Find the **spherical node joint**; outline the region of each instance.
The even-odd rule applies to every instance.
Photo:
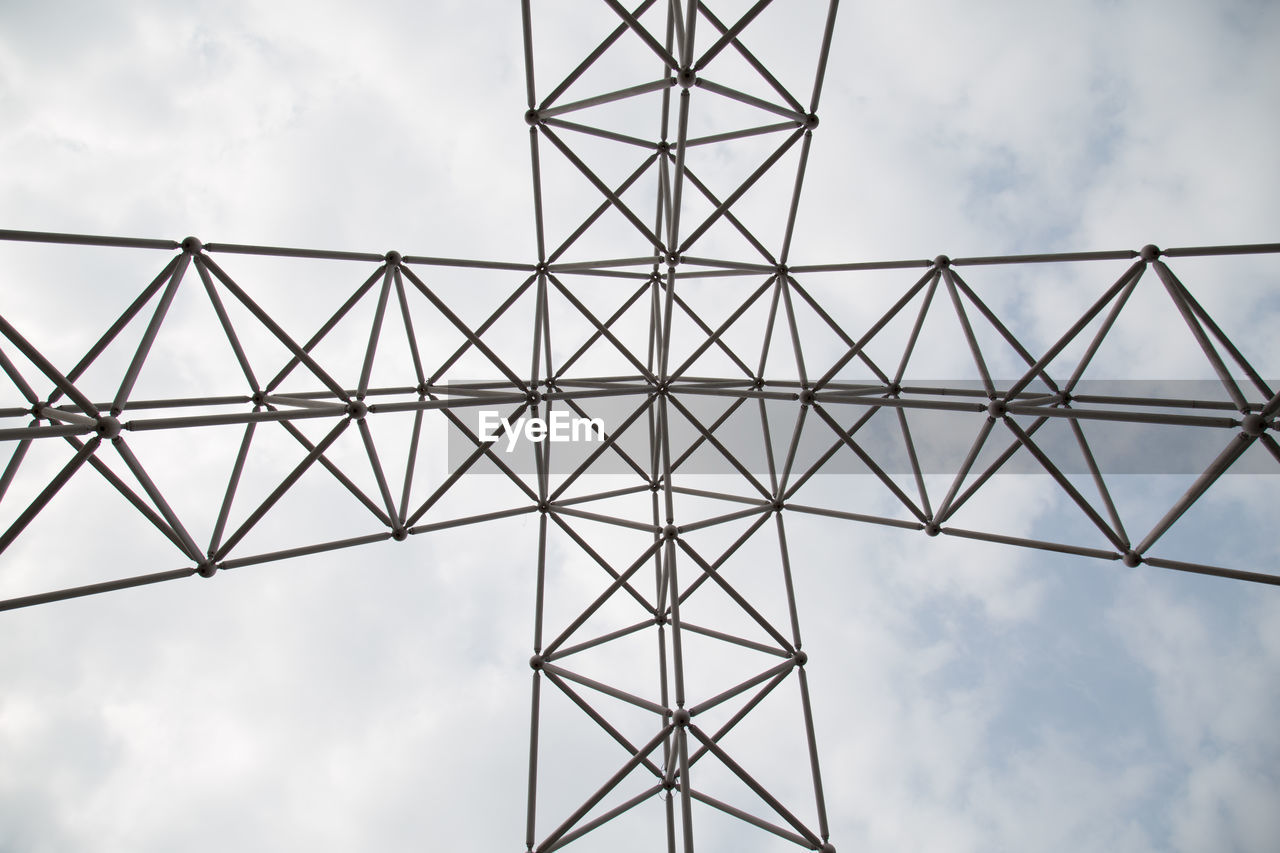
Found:
[[[935,537],[939,535],[941,530],[940,525],[935,522],[931,521],[924,526],[924,532],[931,537]]]
[[[808,113],[805,117],[802,123],[805,128],[809,130],[817,128],[819,124],[819,117],[814,113]]]
[[[1148,263],[1156,261],[1161,256],[1161,251],[1155,244],[1147,244],[1138,251],[1141,259]]]
[[[391,536],[396,541],[405,541],[408,537],[409,534],[407,529],[402,526],[397,526],[392,529]]]
[[[938,269],[948,268],[951,264],[951,260],[946,254],[939,254],[934,260],[934,267]]]
[[[534,654],[529,661],[530,668],[536,671],[540,671],[543,667],[545,662],[544,657],[540,654]]]
[[[189,254],[198,254],[203,248],[203,244],[199,239],[193,236],[187,236],[181,243],[182,250]]]
[[[670,540],[678,538],[679,530],[674,524],[667,524],[662,529],[662,534],[664,538]]]
[[[1258,413],[1250,413],[1245,415],[1241,422],[1241,427],[1244,434],[1255,438],[1261,436],[1267,427],[1266,421],[1262,415]]]
[[[1132,550],[1127,550],[1122,556],[1122,561],[1125,566],[1130,568],[1134,568],[1141,564],[1143,561],[1140,555],[1136,552]]]
[[[98,419],[95,429],[96,433],[102,438],[106,440],[114,440],[119,436],[123,426],[115,416],[105,416]]]
[[[687,66],[680,69],[677,73],[675,79],[677,84],[682,88],[686,90],[696,84],[697,78],[694,70]]]
[[[815,401],[815,395],[812,389],[806,388],[799,393],[799,402],[804,406],[812,405]]]
[[[796,649],[793,655],[793,659],[797,665],[803,666],[806,665],[809,659],[807,653],[802,650]]]
[[[672,723],[679,727],[686,727],[691,721],[691,713],[686,709],[681,707],[675,709],[672,713]]]
[[[362,400],[354,400],[347,404],[345,411],[352,420],[360,420],[364,419],[368,412],[368,407]]]
[[[996,399],[989,402],[986,408],[988,415],[992,418],[1003,418],[1007,413],[1007,406],[1004,401]]]
[[[216,573],[219,567],[210,561],[206,560],[197,565],[197,574],[204,578],[212,578]]]
[[[524,119],[527,125],[531,127],[536,126],[541,120],[539,113],[536,109],[528,109],[524,115]]]
[[[402,261],[403,257],[398,251],[392,250],[386,253],[385,256],[386,263],[390,266],[394,267],[399,266]]]

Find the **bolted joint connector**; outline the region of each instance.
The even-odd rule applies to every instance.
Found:
[[[1243,433],[1247,436],[1255,438],[1261,436],[1267,427],[1267,423],[1262,415],[1257,413],[1251,413],[1244,416],[1241,422],[1241,428]]]
[[[105,440],[114,440],[120,435],[122,428],[121,422],[115,416],[105,416],[98,419],[95,427],[95,431],[98,436]]]

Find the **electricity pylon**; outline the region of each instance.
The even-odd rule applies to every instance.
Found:
[[[806,76],[769,69],[756,55],[780,36],[757,23],[769,0],[724,21],[703,3],[603,1],[617,21],[603,40],[567,57],[544,83],[534,9],[522,3],[536,259],[514,262],[0,230],[10,243],[73,245],[164,256],[158,271],[103,332],[71,357],[0,315],[0,365],[5,372],[2,552],[14,553],[37,517],[57,516],[61,491],[87,479],[126,504],[178,554],[153,570],[5,599],[5,610],[415,536],[525,514],[538,515],[537,558],[530,567],[534,614],[526,849],[557,850],[610,823],[632,820],[644,845],[692,851],[699,813],[719,812],[806,849],[832,851],[787,533],[790,513],[977,540],[1275,585],[1280,575],[1193,561],[1159,544],[1222,475],[1247,463],[1275,473],[1280,396],[1173,270],[1170,259],[1280,253],[1280,244],[797,264],[791,250],[837,10],[833,0],[805,46],[785,45]],[[1161,384],[1100,389],[1089,384],[1138,304],[1159,304],[1215,378],[1180,396]],[[1142,429],[1136,441],[1157,462],[1188,433],[1212,452],[1167,511],[1139,529],[1108,485],[1119,459],[1100,432],[1113,425]],[[1000,474],[1023,466],[1047,475],[1079,517],[1057,540],[964,526],[964,510],[1000,490]],[[1081,303],[1048,340],[1022,316],[1001,316],[980,281],[992,269],[1016,271],[1015,283],[1072,281]],[[547,802],[545,730],[565,720],[613,742],[604,771],[562,766],[583,788]],[[160,451],[141,452],[153,435],[232,438],[216,483],[200,476],[176,489],[159,483]],[[250,258],[273,258],[286,277],[306,277],[321,263],[350,284],[310,326],[292,319],[319,295],[271,301],[278,278],[255,280]],[[532,439],[516,454],[513,426],[563,415],[601,424],[603,434],[570,447]],[[161,355],[167,337],[190,350],[185,323],[202,310],[208,334],[194,348],[223,364],[202,388]],[[750,720],[769,703],[794,767],[760,766]],[[467,474],[491,474],[491,507],[455,515],[447,511]],[[833,504],[811,486],[836,470],[864,475]],[[297,521],[300,510],[360,528],[336,537]],[[501,412],[513,447],[476,421],[479,411]],[[450,458],[438,471],[426,462],[437,435],[448,435]],[[921,372],[929,349],[951,366],[951,380]],[[585,583],[560,569],[582,562],[595,574]],[[205,511],[187,511],[191,490],[207,498]]]

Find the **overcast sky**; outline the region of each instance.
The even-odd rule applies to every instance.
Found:
[[[517,849],[523,842],[535,516],[2,614],[0,634],[0,850]],[[1280,598],[1268,587],[787,515],[833,841],[839,850],[1273,850],[1280,835]],[[0,3],[0,227],[527,261],[535,259],[519,17],[515,3],[153,3],[50,3]],[[1266,3],[845,3],[838,20],[791,261],[800,263],[1276,241],[1280,217],[1280,7]],[[22,247],[0,245],[3,314],[66,369],[165,262],[167,254]],[[60,514],[39,518],[0,563],[0,597],[175,567],[173,549],[98,484],[59,497]],[[1227,477],[1166,544],[1165,555],[1275,572],[1275,476]],[[1272,340],[1280,314],[1275,275],[1264,262],[1188,260],[1173,267],[1267,377],[1280,377]],[[981,268],[965,275],[1044,344],[1119,271],[1106,266],[1022,276]],[[302,335],[370,270],[230,260],[258,297]],[[610,771],[620,751],[578,728],[565,704],[548,710],[544,836],[557,803]],[[1016,476],[971,509],[965,525],[1048,537],[1079,524],[1042,477]],[[1106,362],[1134,378],[1211,378],[1192,342],[1167,333],[1157,309],[1135,315]],[[214,430],[196,446],[157,436],[145,449],[182,512],[210,519],[204,472],[222,472],[239,433]],[[783,73],[809,74],[824,2],[769,10],[743,37]],[[540,71],[598,38],[608,10],[535,2]],[[265,548],[345,534],[351,520],[324,498],[302,494],[258,540]],[[147,380],[157,393],[221,373],[209,365],[227,354],[181,344],[199,318],[176,312],[170,361]],[[511,275],[449,273],[431,281],[480,318],[520,281]],[[1186,485],[1173,475],[1116,484],[1123,505],[1151,523]],[[519,500],[499,479],[466,477],[443,517]],[[700,850],[767,849],[767,839],[709,818],[698,824]],[[554,551],[558,584],[601,583],[566,539]],[[843,279],[811,284],[840,319],[863,309]],[[762,727],[758,766],[793,765],[789,737]],[[862,480],[815,482],[808,503],[839,506]],[[868,305],[911,284],[917,272],[868,278]],[[705,155],[705,169],[732,174],[750,155]],[[629,831],[608,849],[655,849],[649,837]],[[65,455],[33,453],[30,470],[53,470]],[[22,509],[13,497],[0,510],[5,525]],[[775,719],[796,720],[793,691]],[[918,369],[948,365],[940,347]],[[742,207],[767,217],[765,196]],[[893,511],[870,497],[859,511]],[[606,72],[627,76],[625,56]]]

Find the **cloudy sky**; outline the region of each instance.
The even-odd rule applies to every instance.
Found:
[[[511,849],[523,843],[534,517],[467,529],[2,614],[0,632],[0,850]],[[834,843],[842,850],[1272,850],[1279,833],[1280,599],[1267,587],[851,525],[787,516]],[[0,227],[530,261],[534,250],[519,15],[514,3],[146,3],[0,3]],[[1272,4],[1097,2],[1051,9],[1015,3],[848,3],[838,19],[792,258],[798,263],[1276,241],[1279,218],[1280,10]],[[68,365],[160,268],[168,255],[0,246],[4,316]],[[36,521],[0,565],[2,597],[173,567],[173,554],[110,513],[104,490],[68,494],[61,516]],[[1280,551],[1269,537],[1276,476],[1224,480],[1166,553],[1274,573]],[[1174,268],[1268,377],[1280,376],[1280,360],[1263,348],[1280,308],[1266,263],[1188,261]],[[264,303],[304,328],[368,272],[307,266],[306,277],[245,260]],[[1051,341],[1089,271],[1047,271],[1040,283],[988,273],[1008,306]],[[1007,477],[993,505],[975,508],[1017,535],[1049,535],[1069,514],[1040,477]],[[1149,378],[1209,378],[1202,359],[1138,316],[1113,357]],[[762,18],[761,53],[801,75],[826,4],[800,2]],[[609,16],[566,2],[535,4],[539,50],[583,53]],[[197,447],[155,444],[148,459],[187,458],[155,476],[195,495],[233,437],[218,435]],[[565,723],[544,755],[548,792],[600,756]],[[1159,515],[1186,481],[1159,477],[1116,486],[1124,501]],[[294,508],[295,536],[342,526],[340,513],[305,499]],[[475,290],[517,285],[510,277],[456,275],[440,289],[491,307]],[[203,373],[199,348],[186,347],[154,387]],[[698,849],[744,849],[741,834],[708,819]],[[454,510],[490,505],[494,479],[463,482]],[[860,481],[815,483],[812,503],[838,504]],[[812,285],[838,309],[848,292],[836,281]],[[581,568],[564,554],[566,583]]]

